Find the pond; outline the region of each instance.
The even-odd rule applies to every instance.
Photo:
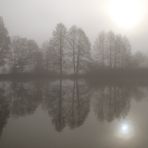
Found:
[[[0,84],[0,147],[3,148],[100,148],[133,148],[137,147],[148,148],[148,143],[148,86],[137,84],[132,85],[113,83],[115,84],[99,83],[94,85],[85,80],[70,80],[66,79],[64,80],[55,80],[21,81],[1,81]]]

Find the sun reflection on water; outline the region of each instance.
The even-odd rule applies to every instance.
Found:
[[[118,126],[117,132],[117,136],[120,138],[125,139],[129,139],[133,137],[134,135],[134,128],[132,124],[130,123],[132,122],[125,121],[124,122],[120,122]]]
[[[128,134],[130,129],[129,130],[129,125],[125,123],[124,122],[121,126],[120,132],[123,134]]]

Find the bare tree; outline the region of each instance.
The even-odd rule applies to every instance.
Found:
[[[8,56],[10,52],[10,40],[7,29],[6,29],[4,24],[3,19],[4,18],[0,17],[0,65],[3,65],[7,62]]]
[[[56,49],[53,41],[51,40],[48,42],[44,43],[42,48],[44,52],[44,65],[47,72],[53,71],[51,72],[57,72],[58,70],[59,64],[58,60],[59,54]]]
[[[68,36],[68,43],[70,50],[70,55],[69,53],[70,58],[72,55],[73,70],[75,74],[77,74],[81,71],[79,70],[85,70],[88,63],[88,61],[89,63],[91,59],[90,50],[91,46],[88,38],[85,33],[82,29],[75,27],[77,26],[72,26],[69,31]]]
[[[17,37],[13,39],[12,44],[12,57],[13,55],[12,64],[12,71],[18,72],[22,72],[21,73],[26,71],[30,72],[33,71],[36,66],[37,63],[36,59],[37,61],[37,52],[39,52],[39,50],[38,46],[35,41],[31,40],[29,40],[25,38],[24,38]]]
[[[112,69],[114,65],[113,66],[114,54],[115,43],[114,45],[115,41],[115,36],[113,32],[109,32],[107,37],[108,45],[109,57],[108,55],[109,59],[109,65]]]
[[[58,53],[57,56],[58,56],[57,59],[58,59],[57,63],[59,63],[60,71],[60,75],[64,74],[63,73],[63,64],[64,54],[64,50],[66,46],[66,40],[67,30],[65,26],[63,24],[59,23],[59,25],[58,23],[54,32],[53,31],[53,36],[50,42],[51,47],[54,49],[51,49],[56,51],[54,52]]]
[[[73,52],[71,52],[67,55],[71,57],[72,56],[73,70],[75,74],[76,72],[76,53],[78,49],[77,50],[78,42],[78,28],[76,26],[72,26],[69,30],[68,35],[68,47],[71,49],[69,50]]]
[[[97,53],[95,59],[96,57],[96,60],[100,65],[104,67],[105,65],[105,32],[101,32],[100,34],[96,39],[94,45],[94,51]]]
[[[117,68],[115,67],[122,68],[129,66],[130,62],[131,52],[131,47],[129,42],[127,38],[120,35],[116,35],[112,32],[104,33],[103,31],[97,38],[94,45],[94,49],[97,53],[97,60],[100,65],[104,67],[104,66],[112,68]]]
[[[91,49],[91,45],[88,38],[85,33],[82,29],[80,29],[78,30],[79,38],[78,47],[77,58],[77,62],[76,71],[78,74],[80,70],[84,70],[86,69],[88,64],[91,60],[90,49]]]

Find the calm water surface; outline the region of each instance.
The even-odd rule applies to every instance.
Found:
[[[0,82],[0,148],[148,148],[148,86],[144,85],[133,85],[103,84],[93,85],[83,80],[57,80],[55,81],[46,81],[8,82]]]

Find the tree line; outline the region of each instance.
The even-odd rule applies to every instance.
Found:
[[[33,40],[21,37],[16,37],[10,38],[9,34],[5,25],[2,17],[0,17],[0,66],[1,72],[17,73],[32,72],[53,72],[61,74],[68,73],[78,74],[86,71],[93,67],[102,68],[121,68],[136,67],[141,66],[145,56],[141,53],[132,54],[131,50],[131,46],[129,41],[127,37],[111,32],[101,32],[97,37],[93,46],[91,44],[88,37],[82,28],[76,27],[78,26],[73,26],[68,29],[61,23],[57,24],[54,31],[53,30],[52,36],[49,41],[45,42],[42,47],[39,47],[37,43]]]

